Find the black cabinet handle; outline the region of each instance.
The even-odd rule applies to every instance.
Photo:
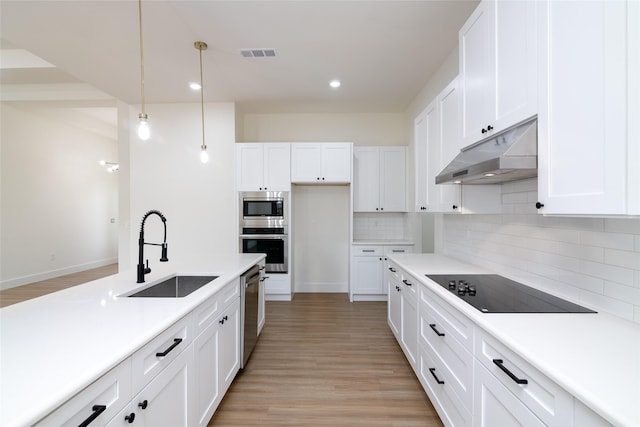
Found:
[[[97,418],[100,414],[106,410],[106,405],[93,405],[92,409],[93,413],[78,426],[81,427],[85,427],[87,426]]]
[[[397,286],[396,285],[396,289],[399,293],[401,290],[401,288]]]
[[[412,286],[412,284],[405,279],[402,280],[402,281],[404,284],[408,286]]]
[[[520,379],[515,375],[508,369],[503,365],[503,360],[501,359],[493,359],[492,362],[496,365],[505,373],[515,382],[518,384],[528,384],[528,380],[526,379]]]
[[[125,420],[130,424],[134,422],[135,418],[135,413],[128,414],[130,415],[125,416]]]
[[[385,208],[380,208],[381,211],[385,210],[383,209]]]
[[[138,407],[139,407],[143,410],[147,408],[148,404],[148,401],[146,399],[142,402],[138,403]]]
[[[435,372],[435,368],[429,368],[429,370],[431,374],[434,378],[438,384],[445,384],[445,382],[440,380],[436,375]]]
[[[458,209],[458,206],[456,205],[452,205],[452,209],[454,210]]]
[[[484,128],[482,128],[481,131],[482,134],[486,133],[488,131]]]
[[[487,127],[487,131],[490,131],[494,129],[493,126],[489,125]]]
[[[439,336],[445,336],[445,333],[443,333],[439,332],[436,328],[436,324],[429,324],[430,328]]]
[[[325,179],[323,176],[322,178],[323,182]]]
[[[392,272],[394,273],[397,271],[391,267],[387,268]]]
[[[535,209],[540,209],[540,208],[544,207],[544,204],[540,202],[536,202],[535,206],[537,208]]]
[[[182,342],[182,339],[180,338],[175,338],[173,344],[163,352],[160,352],[156,353],[156,357],[164,357]]]

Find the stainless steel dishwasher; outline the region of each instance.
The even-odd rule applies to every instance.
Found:
[[[241,369],[244,369],[251,354],[256,344],[258,335],[258,304],[259,298],[260,274],[259,266],[256,265],[240,276],[241,298],[241,312],[243,325],[242,330],[242,360]]]

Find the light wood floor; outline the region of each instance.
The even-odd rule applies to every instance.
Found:
[[[347,294],[297,294],[292,302],[268,301],[266,305],[266,324],[246,369],[238,374],[209,425],[218,427],[231,426],[377,426],[404,427],[418,426],[434,427],[443,425],[410,367],[386,322],[386,302],[363,302],[349,303]],[[0,308],[112,274],[117,273],[117,263],[96,269],[0,291]]]
[[[118,263],[109,265],[68,275],[37,282],[0,291],[0,308],[4,307],[64,289],[94,280],[114,274],[118,273]]]
[[[211,421],[211,426],[443,426],[387,325],[386,302],[365,302],[349,303],[347,294],[296,294],[292,302],[267,301],[266,306],[267,322],[244,372],[239,373]]]

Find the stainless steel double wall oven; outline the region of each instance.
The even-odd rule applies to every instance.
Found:
[[[240,192],[239,200],[240,249],[242,253],[266,253],[266,272],[275,273],[288,273],[288,226],[289,220],[288,215],[289,209],[288,202],[289,196],[288,192],[272,192]]]

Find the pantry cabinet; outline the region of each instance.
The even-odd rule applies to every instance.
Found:
[[[352,148],[352,143],[295,143],[291,145],[291,182],[301,184],[347,184],[351,182]]]
[[[406,147],[354,147],[354,212],[407,212],[406,193]]]
[[[286,143],[241,143],[236,145],[236,178],[238,191],[290,191],[291,184],[290,165],[290,144]]]
[[[484,0],[478,6],[459,32],[460,93],[462,145],[467,146],[503,130],[535,115],[537,110],[536,23],[536,1],[530,0],[522,1]]]
[[[538,143],[538,208],[540,213],[570,215],[640,215],[640,205],[640,95],[640,3],[634,0],[624,1],[599,0],[574,2],[538,1],[539,88]]]

